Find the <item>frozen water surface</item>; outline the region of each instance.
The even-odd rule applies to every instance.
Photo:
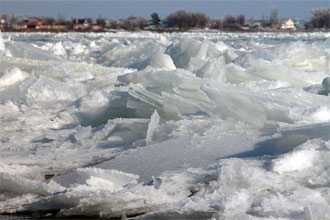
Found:
[[[0,38],[0,211],[3,219],[22,218],[29,212],[30,216],[67,217],[80,216],[108,218],[129,217],[136,219],[297,219],[330,219],[330,98],[330,66],[329,33],[167,33],[161,34],[142,32],[138,33],[107,33],[103,34],[85,33],[48,34],[40,33],[4,33]]]

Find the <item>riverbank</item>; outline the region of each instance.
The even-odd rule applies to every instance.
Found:
[[[16,32],[20,33],[21,32],[32,33],[36,32],[37,33],[41,32],[42,33],[99,33],[107,33],[128,32],[145,32],[168,33],[182,33],[186,32],[191,33],[197,32],[214,33],[222,32],[225,33],[259,33],[257,32],[264,33],[301,33],[326,32],[330,32],[330,29],[299,29],[295,30],[287,29],[247,29],[249,30],[241,29],[187,29],[189,30],[183,29],[165,28],[153,29],[149,28],[151,29],[135,30],[115,29],[111,29],[85,30],[72,30],[62,29],[58,30],[40,29],[27,29],[23,30],[19,29],[5,29],[0,31],[4,33],[9,32]]]

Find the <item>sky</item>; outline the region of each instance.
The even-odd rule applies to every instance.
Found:
[[[267,19],[271,7],[275,5],[278,9],[279,18],[294,18],[307,20],[310,16],[311,9],[322,7],[330,8],[330,0],[203,0],[147,0],[0,0],[0,12],[18,15],[26,15],[49,16],[57,18],[59,14],[69,19],[72,17],[111,18],[116,19],[121,18],[125,18],[129,16],[141,16],[149,19],[152,12],[157,12],[161,17],[165,17],[179,9],[184,9],[193,12],[201,12],[212,18],[220,18],[227,14],[231,14],[235,15],[244,14],[246,18],[261,19],[263,13]]]

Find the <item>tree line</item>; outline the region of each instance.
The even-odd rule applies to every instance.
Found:
[[[246,25],[247,21],[243,14],[236,16],[228,14],[221,18],[212,19],[200,12],[188,12],[182,9],[170,14],[165,18],[160,18],[156,12],[152,13],[150,20],[143,17],[134,17],[132,16],[125,19],[106,19],[100,17],[96,19],[89,18],[85,18],[84,21],[87,26],[97,25],[103,29],[120,29],[132,31],[149,29],[167,29],[188,30],[194,28],[199,29],[203,29],[207,28],[212,29],[220,29],[241,30],[244,25]],[[65,25],[71,28],[75,25],[80,25],[74,22],[74,17],[70,20],[65,19],[65,16],[59,14],[58,18],[56,19],[52,17],[44,16],[40,17],[30,16],[22,16],[22,17],[6,14],[2,14],[1,19],[5,20],[7,26],[20,25],[24,25],[27,19],[36,19],[41,21],[45,25]],[[319,8],[311,11],[311,15],[310,20],[305,23],[305,29],[320,28],[330,28],[330,8]],[[268,25],[274,28],[279,22],[277,8],[273,6],[270,10],[269,19],[264,19],[264,15],[262,16],[261,23],[263,25]],[[249,26],[255,22],[251,19],[249,19]]]

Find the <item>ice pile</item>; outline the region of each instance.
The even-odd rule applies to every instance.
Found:
[[[5,47],[1,32],[0,33],[0,50],[1,52],[5,51]]]
[[[330,201],[328,196],[330,176],[330,104],[329,100],[330,86],[328,33],[299,33],[293,34],[277,33],[244,34],[228,33],[170,33],[166,34],[140,33],[39,34],[5,33],[0,40],[0,70],[0,214],[18,214],[27,213],[39,217],[51,216],[56,217],[81,216],[112,218],[132,216],[136,219],[193,219],[330,219]]]

